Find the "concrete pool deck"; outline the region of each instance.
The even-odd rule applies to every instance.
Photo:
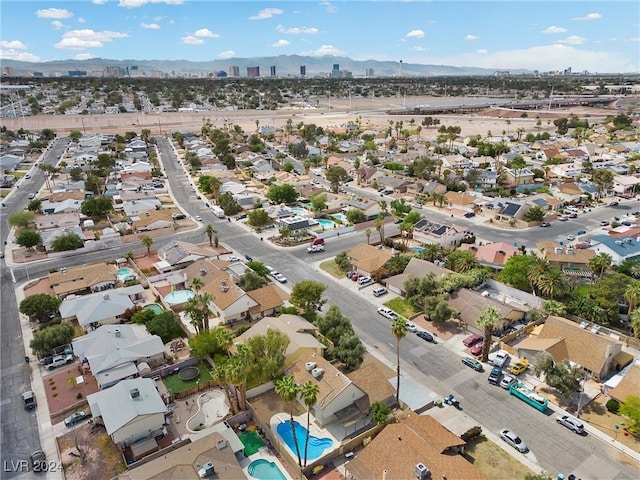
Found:
[[[196,403],[198,406],[198,411],[186,421],[186,426],[188,431],[193,433],[205,429],[223,421],[227,415],[230,409],[226,402],[225,394],[221,391],[213,390],[204,393],[197,398]]]
[[[327,429],[318,427],[312,415],[309,427],[309,435],[314,437],[332,440],[332,445],[324,450],[321,456],[310,460],[314,462],[336,449],[340,447],[341,441],[337,440],[335,436]],[[298,459],[295,450],[291,450],[284,440],[280,436],[277,431],[278,425],[284,421],[288,423],[290,420],[289,413],[281,412],[272,416],[270,420],[270,427],[274,435],[281,447],[295,459]],[[306,413],[292,417],[303,427],[307,429],[306,420]]]

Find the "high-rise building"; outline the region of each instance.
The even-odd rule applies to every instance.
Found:
[[[2,67],[1,72],[2,76],[7,76],[12,77],[13,75],[13,68],[11,67]]]
[[[272,77],[276,77],[276,66],[270,66],[270,76]]]
[[[247,77],[255,78],[256,77],[260,77],[260,67],[258,66],[254,66],[256,67],[247,67]]]
[[[72,71],[68,71],[69,78],[70,77],[82,77],[87,76],[87,72],[86,71],[78,70],[70,70]]]
[[[229,68],[229,72],[228,72],[230,77],[239,77],[240,75],[240,73],[239,66],[230,66]]]
[[[333,67],[331,73],[331,77],[334,78],[339,78],[341,75],[339,64],[333,64]]]
[[[374,69],[372,68],[367,68],[365,71],[365,77],[368,78],[373,78],[374,76]]]
[[[120,78],[121,76],[121,68],[118,66],[107,66],[104,70],[103,75],[107,77],[111,77]]]
[[[307,66],[304,65],[300,66],[300,76],[306,76],[306,67]]]

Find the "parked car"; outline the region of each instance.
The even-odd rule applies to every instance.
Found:
[[[558,219],[558,221],[565,222],[569,220],[569,217],[565,216],[559,216]]]
[[[473,212],[468,212],[464,214],[465,219],[466,218],[470,218],[475,217],[476,214]]]
[[[507,429],[502,429],[500,432],[500,437],[507,443],[517,450],[522,453],[526,453],[528,450],[528,448],[524,442],[513,432]]]
[[[394,311],[387,307],[382,306],[378,308],[378,313],[385,317],[386,318],[394,320],[398,318],[398,314],[394,312]]]
[[[415,333],[418,337],[428,342],[434,342],[434,337],[429,333],[425,331],[419,331]]]
[[[576,239],[575,235],[571,234],[567,236],[567,240],[570,241],[574,241]]]
[[[498,384],[502,375],[502,371],[500,367],[497,367],[495,365],[492,369],[488,378],[488,382],[491,384],[496,385]]]
[[[500,382],[500,387],[504,388],[505,389],[509,389],[512,383],[513,384],[516,380],[516,378],[512,375],[508,374],[504,374]]]
[[[388,290],[384,287],[377,287],[373,289],[373,295],[376,297],[378,297],[388,293]]]
[[[269,273],[273,275],[273,274],[278,273],[276,269],[274,267],[267,265],[265,265],[265,267],[269,272]]]
[[[515,375],[519,375],[528,369],[528,359],[520,358],[517,363],[511,366],[509,370],[509,372]]]
[[[283,284],[287,282],[287,278],[281,273],[277,272],[277,273],[271,275],[279,282]]]
[[[602,220],[600,223],[600,226],[607,226],[611,223],[610,222],[606,220]]]
[[[202,217],[198,215],[197,215],[194,217],[196,221],[200,222],[202,221]]]
[[[54,356],[52,362],[45,367],[49,370],[52,370],[60,366],[72,363],[73,361],[73,356],[72,354],[69,354],[65,355],[58,355]]]
[[[551,225],[551,223],[549,222],[542,222],[540,225],[540,227],[550,227]]]
[[[470,353],[475,356],[479,356],[482,352],[483,346],[483,342],[478,342],[470,349]]]
[[[373,281],[372,277],[368,276],[360,276],[357,281],[359,285],[366,285],[373,282]]]
[[[86,419],[88,419],[91,415],[84,411],[78,411],[69,416],[65,418],[64,422],[67,427],[69,427],[81,422]]]
[[[507,366],[506,365],[510,359],[509,353],[504,350],[501,350],[496,353],[494,358],[493,361],[493,365],[501,368],[505,366]]]
[[[462,359],[462,363],[470,367],[479,372],[483,372],[484,370],[483,365],[477,360],[473,358],[469,357],[463,357]]]
[[[417,326],[413,323],[409,321],[406,321],[408,328],[409,332],[415,333],[416,331],[417,333]]]
[[[569,214],[568,217],[572,219],[578,218],[578,214],[575,212],[573,212]]]
[[[24,393],[23,392],[22,396],[24,403],[24,407],[27,411],[28,410],[34,409],[37,405],[36,398],[33,392],[34,391],[28,391]]]
[[[483,340],[483,337],[477,334],[472,334],[464,339],[463,341],[463,345],[467,347],[471,347],[477,343]]]
[[[585,432],[583,423],[576,418],[569,415],[558,415],[556,418],[556,422],[572,430],[577,434],[581,435]]]
[[[586,231],[584,230],[579,230],[577,233],[578,236],[583,235],[587,234],[586,233]]]
[[[35,193],[29,193],[28,195],[28,199],[30,200],[35,198]]]
[[[42,473],[48,471],[48,465],[46,460],[46,456],[42,450],[35,450],[30,456],[31,467],[33,472],[38,473]]]

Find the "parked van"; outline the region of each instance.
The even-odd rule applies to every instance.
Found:
[[[324,245],[325,243],[325,242],[324,238],[318,237],[319,238],[315,238],[312,242],[311,245]]]

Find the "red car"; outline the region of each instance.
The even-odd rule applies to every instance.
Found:
[[[483,342],[478,342],[480,343],[476,343],[475,346],[472,347],[470,351],[472,355],[477,356],[479,356],[482,352],[483,346]]]
[[[463,340],[463,344],[467,347],[471,347],[477,343],[483,340],[483,337],[477,334],[472,334]]]
[[[356,272],[357,273],[355,273],[350,277],[352,281],[356,282],[361,275],[362,277],[362,275]]]

